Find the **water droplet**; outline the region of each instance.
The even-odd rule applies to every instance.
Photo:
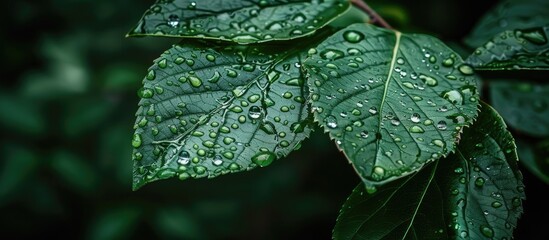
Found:
[[[491,206],[495,208],[498,208],[502,206],[502,203],[498,201],[493,201],[495,202],[492,202]]]
[[[474,74],[474,70],[473,69],[470,65],[465,64],[458,66],[458,70],[463,74],[466,75],[472,75]]]
[[[424,75],[420,75],[419,77],[426,85],[431,86],[436,86],[438,85],[438,81],[434,78],[429,76]]]
[[[463,97],[461,93],[459,91],[455,90],[451,90],[451,91],[444,92],[442,95],[442,97],[450,101],[451,103],[461,105],[463,104]]]
[[[381,167],[377,166],[375,168],[374,166],[373,173],[373,174],[378,175],[376,176],[380,179],[383,178],[383,177],[385,173],[385,169]]]
[[[132,146],[135,148],[139,148],[142,144],[142,139],[140,134],[137,133],[133,135],[132,142]]]
[[[391,119],[391,124],[394,126],[398,126],[402,123],[400,121],[397,117],[393,117],[395,118]]]
[[[261,117],[262,113],[262,109],[260,107],[256,106],[251,106],[249,110],[248,115],[251,119],[257,119]]]
[[[415,133],[423,133],[425,132],[423,128],[419,127],[421,126],[413,125],[415,126],[410,127],[410,132]]]
[[[154,91],[151,89],[145,88],[141,88],[138,92],[138,96],[141,98],[152,98],[154,95]]]
[[[357,43],[364,39],[364,35],[362,33],[355,31],[351,31],[353,30],[344,32],[343,36],[345,40],[351,43]]]
[[[375,107],[371,107],[368,111],[369,113],[373,115],[377,114],[377,108]]]
[[[149,71],[146,77],[147,80],[154,80],[156,76],[156,74],[154,70],[149,70]]]
[[[227,74],[225,74],[229,77],[234,78],[238,76],[238,73],[235,71],[231,69],[225,69],[227,70]]]
[[[399,57],[399,59],[398,57],[396,61],[398,65],[399,63],[401,65],[405,63],[405,60],[403,58]]]
[[[442,148],[443,148],[445,144],[442,140],[436,139],[432,141],[433,144]]]
[[[207,53],[206,58],[207,60],[211,62],[213,62],[217,59],[216,58],[214,55],[208,54]]]
[[[344,57],[344,53],[342,51],[333,49],[327,49],[320,53],[321,57],[324,59],[331,60],[335,60]]]
[[[330,115],[326,117],[324,121],[328,127],[333,129],[337,127],[337,120],[334,115]]]
[[[485,225],[481,225],[480,228],[481,233],[486,237],[491,238],[494,236],[494,232],[493,231],[490,227]]]
[[[190,154],[186,151],[181,151],[179,154],[179,156],[177,162],[180,164],[184,165],[188,165],[190,162]]]
[[[460,174],[464,172],[464,169],[461,167],[457,167],[459,168],[454,169],[454,172]]]
[[[196,88],[201,86],[202,84],[202,80],[199,78],[195,76],[189,76],[188,79],[191,85],[192,86]]]
[[[167,60],[165,59],[163,59],[158,62],[158,66],[163,69],[167,67]]]
[[[480,187],[484,186],[485,182],[485,179],[482,177],[478,177],[475,181],[475,186]]]
[[[234,158],[234,154],[232,152],[228,151],[227,151],[222,154],[225,158],[226,158],[230,160]]]
[[[451,58],[446,58],[448,59],[444,59],[442,63],[442,65],[446,67],[450,67],[453,66],[454,62],[455,61]]]
[[[437,59],[434,55],[433,55],[429,57],[429,62],[432,63],[436,63]]]
[[[437,124],[437,129],[442,130],[446,130],[447,128],[447,123],[444,121],[439,121]]]
[[[520,198],[516,197],[512,199],[512,203],[513,207],[519,207],[521,205],[521,201]]]
[[[274,153],[270,152],[261,152],[255,155],[251,158],[252,162],[260,166],[261,167],[265,167],[269,165],[276,159],[276,155]]]
[[[360,137],[365,139],[368,138],[369,134],[368,131],[365,130],[360,133]]]
[[[220,155],[216,155],[212,160],[213,165],[218,166],[222,165],[223,163],[222,157]]]
[[[421,121],[420,115],[417,113],[413,113],[410,118],[411,121],[415,123],[417,123]]]

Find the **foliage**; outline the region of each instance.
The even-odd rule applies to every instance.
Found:
[[[146,75],[152,60],[173,45],[211,46],[206,50],[220,49],[224,46],[242,46],[234,41],[169,38],[124,38],[125,33],[154,1],[105,0],[87,1],[23,1],[14,1],[3,15],[0,51],[4,57],[2,72],[5,80],[0,83],[0,127],[2,131],[0,159],[0,231],[5,238],[25,239],[40,238],[105,239],[329,239],[342,203],[360,179],[333,142],[320,129],[312,116],[307,121],[308,137],[298,145],[299,151],[280,147],[274,150],[292,151],[282,160],[275,160],[268,166],[241,174],[229,174],[211,179],[179,181],[177,177],[156,182],[131,192],[131,159],[133,148],[129,142],[139,99],[135,92],[143,86],[137,80]],[[545,113],[543,92],[546,74],[543,70],[479,71],[470,77],[483,80],[476,91],[500,112],[517,142],[521,169],[528,199],[523,205],[525,212],[518,221],[514,234],[515,239],[548,239],[546,214],[549,210],[544,194],[549,187],[542,179],[547,175],[547,136],[528,128],[545,126],[532,120],[542,119]],[[475,23],[489,8],[500,9],[494,0],[484,1],[464,0],[386,1],[372,0],[367,3],[405,36],[421,33],[436,36],[464,59],[500,32],[542,27],[537,21],[544,21],[546,1],[534,1],[534,7],[521,7],[513,12],[521,16],[504,21],[492,20],[495,24],[476,31]],[[244,46],[280,54],[279,50],[299,49],[304,59],[309,58],[308,50],[317,46],[336,32],[355,23],[378,22],[376,18],[367,16],[355,5],[336,18],[319,24],[318,29],[289,40],[275,40]],[[430,166],[448,167],[443,157],[428,164],[421,170],[377,186],[380,194],[386,187],[412,176],[429,173]],[[470,32],[489,33],[469,48],[460,44],[463,37]],[[532,1],[505,1],[501,5],[514,10],[514,5],[529,6]],[[503,100],[496,100],[491,96],[498,92],[505,93]],[[387,40],[393,31],[377,27],[375,31],[387,32]],[[284,98],[284,93],[270,88],[268,96],[277,93]],[[306,101],[304,111],[310,112],[311,101]],[[291,105],[299,106],[292,91]],[[519,115],[531,116],[517,121],[512,118]],[[508,15],[509,11],[498,11],[497,16]],[[310,90],[308,82],[304,81],[303,89]],[[328,73],[331,69],[322,66],[321,71]],[[194,99],[190,105],[200,106],[199,102]],[[214,85],[206,81],[211,75],[204,79],[203,85]],[[286,5],[294,1],[276,1]],[[310,56],[323,60],[320,54]],[[245,124],[253,124],[248,117]]]
[[[138,93],[140,100],[133,136],[134,191],[149,182],[177,176],[181,180],[222,175],[267,166],[298,148],[317,123],[327,132],[352,165],[362,181],[343,208],[333,235],[337,239],[366,238],[370,239],[399,238],[405,239],[488,238],[511,238],[518,218],[522,215],[523,184],[516,163],[515,143],[498,113],[486,103],[479,109],[478,77],[473,70],[544,70],[547,65],[547,35],[544,21],[534,17],[528,20],[528,30],[514,24],[517,29],[499,32],[464,61],[440,40],[426,35],[402,33],[392,28],[362,1],[238,1],[220,4],[183,0],[159,1],[147,11],[130,36],[166,36],[183,38],[182,42],[165,51],[149,70]],[[501,7],[510,13],[488,15],[468,39],[470,44],[487,37],[479,29],[490,27],[493,21],[506,21],[524,14],[518,7],[536,7],[536,0],[525,6],[512,1]],[[341,27],[325,25],[344,13],[350,3],[367,13],[370,21],[379,23],[384,29],[364,22]],[[480,109],[481,116],[473,123]]]

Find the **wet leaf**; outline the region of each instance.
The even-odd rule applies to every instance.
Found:
[[[211,178],[219,175],[267,166],[276,159],[288,155],[309,133],[310,115],[305,103],[308,92],[300,70],[301,57],[298,53],[285,50],[277,46],[214,46],[190,43],[175,46],[164,53],[150,69],[143,82],[144,87],[138,92],[142,99],[139,105],[132,144],[135,149],[133,154],[134,164],[134,190],[148,182],[177,176],[181,179],[206,177]]]
[[[549,69],[549,44],[548,40],[549,34],[549,25],[544,27],[506,31],[496,36],[482,46],[476,49],[473,54],[468,57],[466,61],[477,70],[532,70]]]
[[[356,24],[340,31],[329,38],[316,48],[309,50],[311,57],[304,63],[309,72],[308,83],[312,91],[311,102],[315,118],[336,142],[338,146],[346,155],[368,187],[384,183],[417,171],[428,162],[433,161],[452,152],[460,130],[475,118],[478,102],[477,79],[471,67],[463,63],[461,58],[437,39],[426,35],[404,34],[363,24]]]
[[[473,30],[465,40],[466,44],[473,48],[476,48],[487,42],[495,36],[507,30],[524,29],[539,27],[549,25],[549,18],[546,17],[549,15],[549,2],[545,0],[509,0],[507,1],[503,1],[482,18]]]
[[[311,34],[345,12],[350,6],[349,1],[343,0],[311,0],[307,1],[297,0],[257,0],[245,1],[241,0],[229,1],[158,0],[145,14],[135,28],[130,31],[129,36],[158,36],[213,39],[243,43],[253,43],[292,39]]]
[[[513,230],[522,211],[522,201],[524,197],[522,177],[517,167],[517,156],[513,139],[500,116],[490,106],[483,104],[478,120],[473,127],[464,129],[463,138],[454,154],[429,165],[418,173],[380,187],[378,193],[367,194],[363,184],[358,185],[342,208],[333,235],[334,239],[505,239],[511,239]]]
[[[549,100],[547,97],[549,93],[549,86],[541,84],[536,84],[524,82],[508,81],[495,81],[490,83],[490,98],[493,105],[501,114],[509,125],[513,128],[531,135],[540,137],[549,136]]]

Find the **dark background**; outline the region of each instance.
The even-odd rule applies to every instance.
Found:
[[[76,239],[149,239],[153,238],[212,239],[329,239],[340,207],[359,181],[352,168],[325,135],[318,131],[296,152],[264,169],[206,180],[167,180],[148,185],[136,192],[131,192],[131,136],[138,99],[136,92],[152,60],[177,41],[173,39],[149,38],[128,39],[123,37],[154,1],[104,0],[59,0],[25,1],[9,1],[3,11],[0,49],[3,58],[1,70],[0,105],[0,238],[18,239],[58,237]],[[370,1],[371,5],[400,31],[431,33],[458,48],[463,37],[470,31],[481,15],[497,2],[484,0],[432,0],[402,1]],[[525,213],[518,223],[515,239],[549,239],[547,232],[549,207],[544,196],[549,188],[523,168],[527,199],[524,203]]]

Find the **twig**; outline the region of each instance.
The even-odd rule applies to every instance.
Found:
[[[381,26],[388,29],[394,30],[394,28],[384,20],[381,16],[366,3],[362,0],[351,0],[351,3],[355,6],[363,11],[367,14],[372,18],[372,23],[377,23]]]

